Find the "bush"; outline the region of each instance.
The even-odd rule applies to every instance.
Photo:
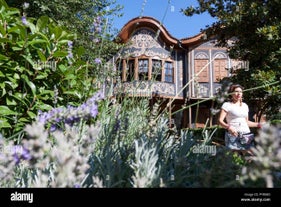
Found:
[[[37,115],[38,111],[46,111],[55,106],[72,104],[75,105],[89,97],[93,92],[92,84],[93,78],[88,76],[88,70],[92,67],[78,58],[83,50],[80,48],[76,50],[72,47],[72,43],[76,36],[70,33],[57,24],[51,19],[45,16],[41,17],[37,20],[30,18],[21,15],[18,9],[8,7],[5,2],[0,0],[1,14],[1,27],[0,34],[1,38],[0,57],[0,87],[1,91],[0,108],[0,132],[6,138],[10,137],[12,138],[19,137],[17,133],[22,134],[24,126],[34,121]]]

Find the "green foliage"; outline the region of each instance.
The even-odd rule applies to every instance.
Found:
[[[77,39],[75,39],[74,44],[77,47],[81,46],[85,49],[85,53],[83,55],[83,59],[93,64],[96,58],[102,59],[103,63],[118,51],[120,46],[112,41],[117,32],[112,23],[112,18],[117,18],[122,15],[119,13],[122,8],[120,5],[116,4],[116,1],[102,0],[97,1],[89,0],[79,1],[81,0],[59,0],[55,1],[43,0],[18,0],[20,1],[7,0],[8,4],[21,10],[25,15],[38,19],[40,16],[45,15],[53,19],[60,25],[65,27],[73,33],[77,34]],[[96,67],[96,71],[102,68]],[[23,6],[28,3],[28,7]],[[101,75],[104,71],[100,71]]]
[[[279,113],[281,100],[280,82],[276,81],[278,78],[277,71],[273,70],[257,70],[254,74],[250,71],[241,70],[237,70],[234,74],[236,74],[230,80],[236,83],[239,83],[244,86],[246,90],[245,90],[243,95],[245,100],[247,100],[247,102],[254,110],[258,116],[258,120],[260,120],[262,115],[266,113],[267,120],[274,119],[275,115]],[[275,82],[277,84],[270,85],[270,84]]]
[[[265,86],[252,91],[245,95],[250,102],[251,106],[256,108],[256,112],[260,117],[262,113],[266,113],[268,120],[280,109],[281,93],[281,86],[280,82],[281,74],[281,55],[280,51],[281,45],[281,15],[280,13],[281,5],[280,1],[263,1],[255,0],[233,1],[223,0],[219,1],[215,0],[198,0],[199,5],[197,8],[189,7],[182,11],[185,15],[190,16],[207,12],[217,20],[214,24],[206,27],[205,31],[208,38],[216,37],[218,41],[218,46],[224,46],[228,48],[230,57],[236,59],[249,61],[250,64],[249,71],[246,70],[232,71],[235,75],[228,81],[242,84],[244,88],[249,89],[260,86]],[[229,44],[229,40],[233,40],[233,44]],[[267,85],[274,82],[277,84],[271,85]]]
[[[78,101],[83,100],[92,92],[91,83],[93,77],[88,77],[88,71],[91,67],[79,58],[79,49],[75,50],[71,46],[71,42],[75,39],[75,35],[64,29],[47,16],[42,16],[37,20],[22,16],[18,9],[8,7],[5,2],[1,0],[1,12],[0,21],[2,22],[0,30],[1,41],[0,54],[1,63],[0,66],[0,129],[3,136],[7,138],[12,135],[22,130],[25,125],[35,119],[38,110],[46,111],[56,105],[77,104]]]

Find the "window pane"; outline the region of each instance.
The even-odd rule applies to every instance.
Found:
[[[165,76],[165,82],[171,82],[169,83],[173,82],[173,80],[171,76]]]
[[[149,65],[148,63],[148,59],[139,59],[138,62],[138,79],[141,80],[148,80],[148,69]]]
[[[133,81],[134,79],[134,60],[129,60],[127,70],[127,75],[126,73],[127,79],[127,81]]]
[[[152,80],[161,81],[162,67],[162,61],[160,60],[152,60]]]
[[[165,82],[168,82],[172,83],[173,81],[173,64],[170,62],[165,62]]]
[[[139,72],[148,72],[148,60],[146,60],[140,59],[138,62]]]

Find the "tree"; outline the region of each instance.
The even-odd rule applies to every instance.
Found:
[[[199,6],[195,8],[191,6],[181,11],[186,15],[190,16],[207,12],[217,21],[204,29],[207,38],[216,37],[217,41],[217,46],[223,46],[227,47],[231,58],[248,61],[250,65],[249,71],[241,70],[232,71],[234,75],[229,81],[241,83],[246,88],[253,88],[257,86],[258,90],[250,90],[245,95],[251,102],[257,104],[257,113],[261,116],[262,112],[272,118],[280,111],[281,93],[280,79],[281,77],[281,20],[281,2],[278,0],[198,0]],[[233,44],[229,44],[229,40],[233,40]],[[265,86],[260,88],[261,85]]]
[[[7,4],[12,7],[15,7],[21,9],[23,14],[27,16],[37,18],[43,15],[45,15],[53,19],[60,25],[65,27],[73,33],[77,34],[77,37],[74,41],[73,47],[83,46],[85,50],[83,58],[91,63],[95,63],[97,60],[104,62],[117,52],[121,46],[115,43],[111,40],[115,37],[116,30],[112,24],[112,18],[122,16],[120,12],[123,6],[117,5],[115,0],[111,1],[107,0],[86,0],[82,1],[78,0],[57,0],[53,1],[47,0],[7,0]],[[103,70],[97,64],[96,72],[103,76],[105,71]]]

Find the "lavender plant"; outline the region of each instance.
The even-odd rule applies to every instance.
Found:
[[[251,159],[251,163],[243,167],[241,174],[241,180],[240,182],[244,185],[251,180],[258,187],[268,187],[266,188],[281,187],[281,125],[275,125],[265,124],[260,132],[256,138],[257,146],[253,151],[255,155]]]
[[[67,124],[59,130],[51,131],[40,122],[36,122],[26,127],[27,137],[18,145],[5,141],[2,145],[8,146],[12,149],[17,149],[21,146],[21,151],[10,150],[9,152],[1,153],[0,182],[1,187],[103,187],[111,188],[116,187],[136,188],[149,187],[159,188],[166,187],[232,187],[253,186],[257,184],[246,181],[252,178],[254,171],[252,167],[262,173],[254,175],[260,178],[268,178],[262,175],[275,175],[274,172],[279,172],[278,145],[276,141],[264,144],[261,149],[257,148],[257,157],[252,161],[258,165],[253,165],[245,162],[237,163],[233,154],[222,146],[216,146],[211,142],[214,131],[203,130],[202,139],[195,137],[191,131],[181,131],[180,135],[176,133],[172,133],[168,126],[168,116],[163,112],[160,118],[149,114],[147,99],[126,98],[121,102],[113,102],[106,98],[99,102],[98,119],[94,122],[87,122],[89,111],[85,109],[77,123],[71,125]],[[274,140],[280,136],[277,129],[270,127],[264,129],[265,134],[261,133],[261,137],[270,136],[269,140]],[[156,112],[159,105],[156,104],[154,109]],[[270,155],[266,153],[277,152]]]
[[[69,125],[71,126],[75,124],[80,122],[80,120],[85,121],[96,118],[96,117],[98,113],[98,102],[104,98],[103,92],[99,91],[95,94],[95,95],[91,97],[83,103],[77,107],[72,106],[70,105],[66,107],[67,108],[63,107],[54,108],[47,112],[43,112],[39,111],[38,122],[41,123],[46,126],[46,125],[50,125],[50,130],[54,131],[59,127],[65,127],[65,125]]]

